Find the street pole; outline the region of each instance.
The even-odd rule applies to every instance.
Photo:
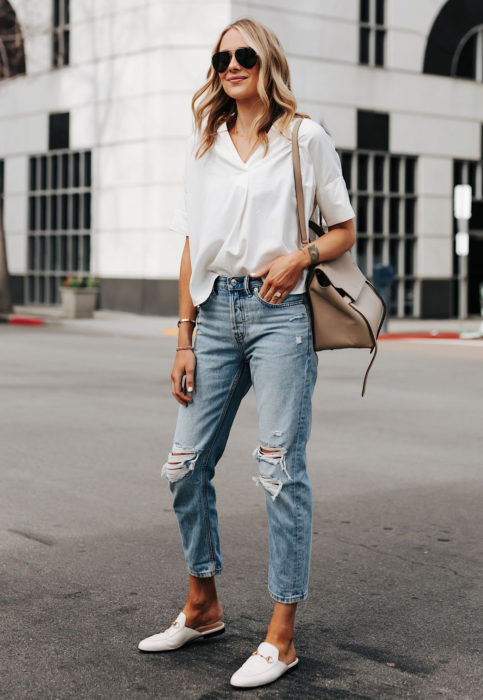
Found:
[[[458,219],[458,231],[457,236],[459,236],[461,242],[459,246],[457,244],[458,266],[458,283],[459,287],[458,302],[458,317],[462,328],[462,321],[467,318],[468,313],[467,294],[467,275],[468,265],[469,231],[468,219]]]
[[[471,217],[472,195],[472,189],[470,185],[457,185],[454,189],[454,216],[458,225],[455,242],[455,247],[458,258],[458,314],[460,329],[460,336],[464,333],[463,322],[467,317],[468,308],[467,303],[467,288],[468,264],[467,259],[469,252],[469,221]]]

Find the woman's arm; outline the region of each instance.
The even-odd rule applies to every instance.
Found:
[[[171,384],[172,394],[177,401],[185,407],[193,400],[191,394],[194,389],[194,377],[196,358],[192,350],[178,350],[176,354],[171,375]],[[181,259],[179,282],[179,318],[189,318],[195,320],[197,311],[192,301],[189,289],[191,274],[191,267],[189,238],[187,235]],[[191,346],[194,324],[184,322],[179,324],[178,335],[178,347]],[[186,394],[183,390],[183,376],[186,376]]]
[[[300,252],[303,254],[303,268],[307,267],[312,264],[335,259],[347,251],[354,245],[356,238],[356,233],[353,219],[348,220],[328,227],[327,233],[302,248]]]
[[[331,226],[325,234],[301,249],[276,258],[262,268],[255,271],[252,276],[257,277],[267,275],[259,292],[262,298],[273,303],[281,303],[297,283],[302,270],[316,263],[337,258],[352,247],[356,239],[356,235],[353,218]],[[275,292],[280,292],[282,296],[274,297]]]

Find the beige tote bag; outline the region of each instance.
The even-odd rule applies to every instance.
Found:
[[[369,348],[373,356],[365,373],[362,390],[364,397],[368,374],[377,353],[377,340],[387,312],[385,301],[360,270],[349,250],[335,260],[321,262],[309,268],[306,283],[311,310],[314,346],[315,350],[350,348]],[[292,136],[292,150],[296,192],[300,242],[302,247],[309,244],[306,226],[298,140],[298,132],[302,119],[298,118],[294,124]],[[324,235],[323,229],[311,220],[308,227],[318,236]]]

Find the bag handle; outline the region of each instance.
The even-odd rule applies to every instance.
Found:
[[[300,156],[298,142],[298,134],[302,118],[298,118],[294,124],[292,132],[292,155],[296,193],[298,220],[298,225],[299,235],[302,246],[309,244],[305,218],[304,199],[301,172],[300,163]]]

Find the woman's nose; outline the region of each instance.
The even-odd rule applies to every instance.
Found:
[[[228,66],[227,70],[229,70],[233,68],[238,69],[240,68],[240,66],[236,59],[234,51],[231,56],[229,65]]]

